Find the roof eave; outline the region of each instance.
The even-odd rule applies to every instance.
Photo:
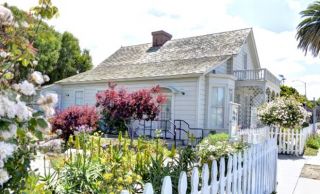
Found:
[[[82,84],[101,83],[105,83],[110,81],[117,82],[135,81],[154,80],[170,79],[189,78],[195,78],[205,74],[202,71],[201,73],[183,74],[168,76],[162,76],[144,77],[128,78],[110,79],[95,80],[79,81],[62,81],[64,82],[59,81],[54,84],[65,85]]]

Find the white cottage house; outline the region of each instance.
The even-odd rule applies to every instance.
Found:
[[[58,81],[52,86],[46,88],[43,92],[52,91],[56,92],[59,96],[60,101],[59,108],[63,109],[73,105],[94,105],[96,93],[107,88],[107,82],[112,81],[116,82],[118,86],[133,90],[160,85],[169,99],[163,108],[159,119],[164,120],[176,121],[183,120],[184,125],[189,124],[183,129],[196,128],[204,129],[204,133],[214,130],[227,133],[235,119],[236,124],[242,128],[255,126],[257,121],[256,116],[256,110],[257,106],[279,94],[280,81],[266,69],[261,68],[257,52],[252,29],[248,28],[199,36],[177,39],[173,39],[169,33],[162,31],[152,32],[152,43],[142,44],[122,47],[95,68],[89,71]],[[240,104],[238,115],[233,110],[236,104]]]

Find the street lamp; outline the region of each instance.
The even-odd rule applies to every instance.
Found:
[[[307,99],[307,90],[306,92],[307,83],[303,81],[299,80],[294,80],[291,82],[299,82],[304,84],[304,90],[305,96]]]

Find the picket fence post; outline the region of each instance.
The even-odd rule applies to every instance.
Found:
[[[232,170],[234,170],[232,166],[233,164],[232,156],[230,155],[228,156],[227,171],[227,180],[225,181],[227,181],[226,185],[227,183],[226,188],[226,193],[231,193],[232,189],[231,187],[232,185]]]
[[[153,188],[151,183],[147,183],[144,188],[144,190],[143,194],[153,194],[154,193]]]
[[[199,175],[198,168],[196,167],[194,167],[192,171],[191,180],[191,194],[198,194],[199,190],[198,192],[199,179]]]
[[[221,159],[220,157],[220,161],[219,176],[219,185],[220,193],[224,193],[225,191],[225,180],[226,182],[225,173],[225,159],[223,156]]]
[[[172,185],[170,176],[166,176],[163,181],[162,187],[161,190],[161,194],[172,194]]]
[[[218,182],[217,178],[218,174],[217,162],[215,159],[212,163],[211,176],[211,183],[210,188],[211,192],[210,190],[211,193],[209,194],[217,194],[218,192]]]
[[[180,173],[179,181],[178,186],[178,193],[181,194],[186,194],[187,190],[187,178],[186,171],[185,173],[184,171]]]
[[[202,182],[202,186],[201,190],[202,194],[209,194],[209,190],[210,192],[208,183],[209,181],[209,169],[208,164],[204,164],[203,168],[202,169],[202,178],[201,176]]]

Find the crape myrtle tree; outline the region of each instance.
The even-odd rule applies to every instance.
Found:
[[[133,135],[133,130],[131,125],[134,120],[154,120],[160,112],[160,106],[166,102],[166,97],[161,93],[159,85],[149,89],[143,89],[131,92],[130,92],[125,89],[117,89],[115,83],[108,83],[109,87],[107,90],[97,93],[96,98],[96,105],[102,116],[102,117],[106,124],[108,129],[115,130],[123,132],[124,131],[129,130],[131,138]]]
[[[57,101],[57,96],[53,94],[48,94],[37,99],[37,103],[40,107],[42,111],[33,110],[30,101],[36,93],[36,89],[49,80],[49,77],[38,71],[33,71],[37,63],[36,56],[38,51],[34,45],[34,41],[39,31],[39,28],[34,28],[28,24],[28,17],[26,21],[16,20],[10,9],[0,5],[0,193],[25,193],[26,186],[31,173],[30,163],[35,152],[35,144],[38,139],[41,139],[44,133],[50,132],[47,118],[54,114],[54,106]],[[37,18],[38,22],[44,19],[50,19],[56,15],[58,11],[57,7],[51,4],[51,0],[41,0],[38,5],[33,8],[30,13],[30,17]],[[27,74],[21,75],[22,70]]]

